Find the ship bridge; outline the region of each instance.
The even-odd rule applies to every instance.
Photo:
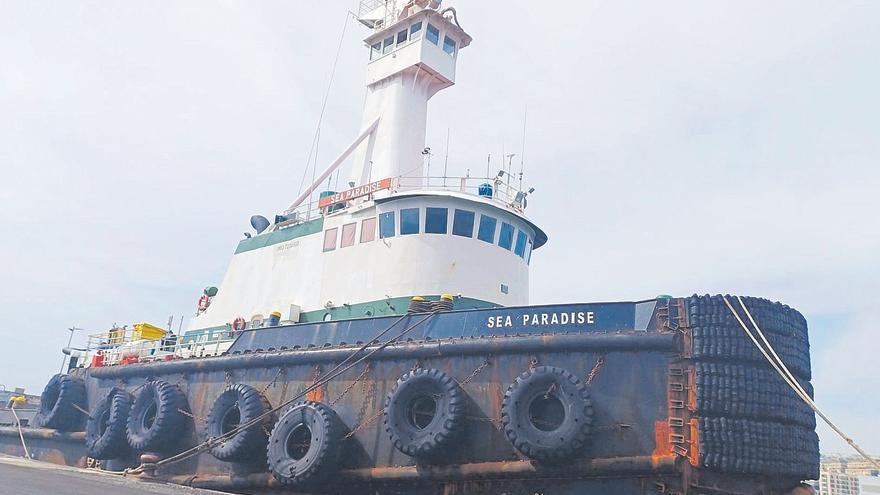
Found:
[[[364,40],[367,69],[367,94],[360,133],[273,222],[258,216],[252,223],[258,233],[240,241],[220,288],[203,294],[197,317],[192,322],[189,330],[198,330],[200,338],[210,339],[213,331],[224,336],[231,325],[236,329],[260,327],[275,312],[274,321],[295,322],[371,317],[405,313],[411,297],[439,298],[443,294],[453,294],[458,309],[522,305],[529,303],[529,266],[534,250],[547,243],[547,235],[525,215],[529,190],[521,190],[521,178],[503,170],[493,177],[429,177],[425,144],[428,102],[435,93],[454,85],[457,59],[473,39],[459,26],[456,12],[434,0],[419,0],[404,2],[364,0],[359,20],[372,31]],[[348,191],[320,191],[321,184],[346,163],[352,171]]]

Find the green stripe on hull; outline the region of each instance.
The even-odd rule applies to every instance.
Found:
[[[410,301],[410,297],[399,297],[315,311],[304,312],[300,316],[300,323],[311,323],[325,321],[326,315],[330,314],[329,321],[401,315],[406,314]],[[197,341],[201,336],[208,335],[203,341],[211,341],[225,338],[232,325],[225,325],[220,327],[214,327],[187,331],[183,339],[183,343],[191,343]],[[462,297],[455,300],[455,310],[491,308],[500,306],[500,305],[476,299]],[[440,296],[423,296],[429,300],[439,300]]]
[[[322,217],[317,219],[290,227],[274,232],[260,235],[240,241],[235,254],[254,250],[321,232],[323,228],[324,218]]]

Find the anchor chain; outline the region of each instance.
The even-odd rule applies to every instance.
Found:
[[[604,354],[600,354],[596,362],[589,373],[586,380],[587,384],[591,385],[594,380],[605,363],[605,358]]]
[[[338,397],[328,404],[332,407],[347,395],[360,381],[368,376],[370,372],[370,365],[371,364],[367,363],[364,369],[356,379],[347,387],[343,391]]]
[[[476,368],[472,372],[471,374],[458,384],[461,386],[465,385],[471,381],[487,367],[491,364],[489,359],[487,358]]]

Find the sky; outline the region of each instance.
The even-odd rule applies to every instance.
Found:
[[[527,214],[549,234],[550,242],[531,257],[531,301],[537,303],[646,299],[661,294],[732,293],[777,299],[802,311],[810,322],[816,402],[848,433],[870,451],[880,454],[880,431],[875,427],[880,400],[875,322],[880,291],[880,126],[879,1],[552,2],[455,2],[461,24],[475,39],[459,56],[457,85],[436,95],[430,104],[427,145],[449,162],[449,175],[484,174],[488,155],[497,169],[504,153],[516,153],[533,193]],[[322,125],[317,161],[322,169],[358,134],[364,93],[367,29],[346,17],[355,0],[311,2],[256,0],[0,1],[0,336],[0,383],[37,393],[59,367],[72,325],[94,332],[144,320],[163,326],[170,315],[192,315],[203,286],[218,284],[252,214],[277,214],[298,195],[340,36],[343,42]],[[849,452],[843,442],[823,427],[819,429],[823,452]]]

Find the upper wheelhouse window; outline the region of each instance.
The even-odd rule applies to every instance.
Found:
[[[381,213],[379,217],[379,234],[380,238],[389,238],[395,236],[395,215],[393,211],[391,212]]]
[[[426,39],[435,45],[439,45],[440,33],[438,28],[429,23],[427,26]]]
[[[325,231],[325,236],[323,246],[323,252],[331,251],[336,249],[336,244],[338,232],[338,228],[332,228]]]
[[[420,216],[418,208],[412,208],[410,209],[404,209],[400,210],[400,235],[418,234],[420,225]]]
[[[497,219],[483,214],[481,215],[478,233],[478,239],[491,244],[495,244],[495,235],[497,223]]]
[[[513,242],[514,228],[512,225],[503,222],[501,227],[499,241],[499,246],[507,250],[511,249]]]
[[[340,246],[341,248],[353,246],[355,243],[356,230],[357,224],[355,223],[351,223],[343,225]]]
[[[410,39],[413,40],[419,39],[421,37],[422,23],[423,22],[419,21],[411,26],[410,29]]]
[[[456,50],[456,41],[448,36],[444,36],[443,50],[450,55],[454,55]]]
[[[371,46],[370,59],[371,60],[378,58],[382,53],[382,44],[383,43],[380,42],[376,43]]]
[[[360,242],[363,243],[370,242],[374,240],[376,235],[376,223],[377,221],[375,217],[370,217],[362,221],[361,227]]]
[[[526,260],[527,264],[530,264],[531,255],[533,250],[533,244],[531,239],[528,239],[527,244],[525,260]]]
[[[527,235],[524,231],[520,230],[517,235],[516,245],[514,250],[515,254],[523,258],[525,257],[525,251],[526,247]]]
[[[408,40],[408,31],[409,30],[405,29],[397,33],[396,37],[396,41],[397,45],[400,45],[404,43]]]
[[[447,234],[448,213],[448,209],[444,208],[437,208],[427,207],[426,212],[425,233],[442,234]]]
[[[470,211],[455,209],[453,221],[453,235],[465,237],[473,237],[475,214],[474,212]]]
[[[386,38],[383,42],[383,49],[382,54],[386,54],[391,52],[394,46],[394,36],[393,36]]]

